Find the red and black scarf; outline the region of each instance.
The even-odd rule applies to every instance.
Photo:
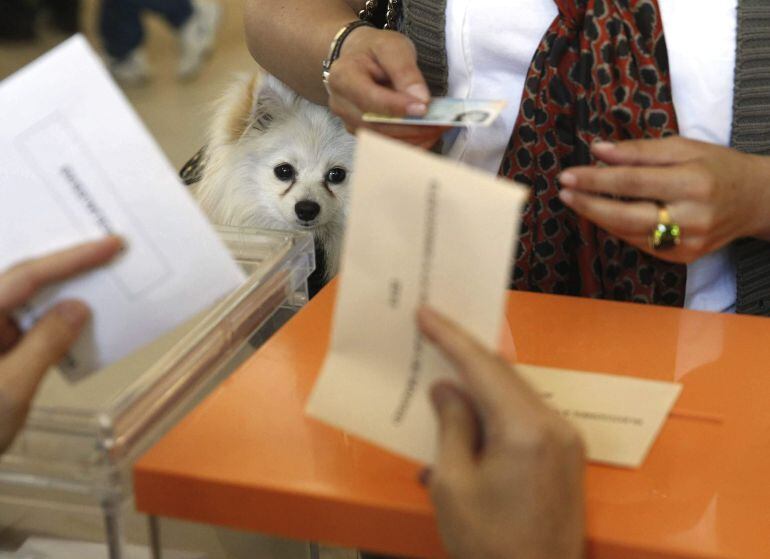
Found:
[[[512,286],[516,289],[629,301],[681,306],[684,300],[686,267],[659,260],[603,231],[564,206],[558,196],[558,173],[571,166],[594,164],[589,147],[595,140],[618,141],[627,139],[660,138],[677,134],[678,128],[672,100],[666,45],[657,0],[556,0],[560,13],[546,33],[531,63],[516,125],[499,174],[531,186],[534,195],[525,208]]]

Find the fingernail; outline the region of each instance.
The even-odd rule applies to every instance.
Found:
[[[125,238],[121,236],[117,235],[113,235],[104,240],[119,244],[116,254],[117,256],[127,251],[128,244]]]
[[[427,111],[427,105],[423,103],[414,103],[409,105],[408,105],[406,109],[407,115],[412,116],[424,116]]]
[[[419,320],[429,322],[435,320],[436,316],[437,316],[434,310],[430,306],[424,305],[418,308],[417,315]]]
[[[89,308],[82,302],[71,300],[73,301],[65,301],[58,304],[55,309],[56,314],[65,321],[68,325],[74,329],[81,329],[89,319],[91,315]]]
[[[117,235],[113,237],[119,242],[120,246],[119,253],[121,253],[125,252],[128,248],[128,243],[126,239],[123,237]]]
[[[419,472],[418,477],[418,481],[422,486],[427,487],[430,483],[432,475],[432,468],[426,467]]]
[[[592,150],[595,150],[607,152],[615,149],[616,143],[599,140],[594,142],[591,146]]]
[[[430,100],[430,93],[426,86],[422,84],[413,84],[406,89],[406,93],[419,100],[427,104]]]
[[[435,341],[435,336],[434,331],[436,327],[436,315],[433,310],[423,305],[417,312],[417,324],[420,332],[427,340],[432,342]]]
[[[560,198],[565,204],[570,205],[574,202],[575,196],[574,192],[567,190],[562,190],[558,193]]]
[[[557,178],[560,184],[567,187],[575,187],[577,184],[577,177],[573,173],[569,171],[565,171],[560,174]]]

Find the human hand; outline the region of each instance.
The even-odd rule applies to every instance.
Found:
[[[56,282],[62,281],[104,264],[111,260],[122,248],[122,241],[114,236],[103,240],[83,245],[19,264],[0,275],[0,455],[6,450],[23,424],[31,402],[42,377],[49,367],[58,363],[75,342],[90,316],[88,308],[80,301],[62,301],[49,311],[25,335],[21,332],[13,318],[13,311],[24,305],[41,289]]]
[[[430,493],[435,506],[439,530],[449,556],[454,559],[522,557],[544,559],[574,559],[583,555],[584,526],[583,489],[584,455],[581,439],[576,432],[560,415],[548,408],[506,362],[481,346],[455,325],[431,311],[423,309],[418,316],[421,330],[452,362],[465,382],[463,388],[447,382],[436,384],[431,395],[440,423],[438,456],[428,481]]]
[[[560,174],[561,200],[574,210],[610,233],[659,258],[676,262],[689,263],[739,238],[746,237],[770,238],[770,158],[746,154],[733,149],[678,137],[665,139],[624,141],[616,144],[601,142],[592,145],[592,152],[606,167],[573,167]],[[681,227],[681,243],[668,251],[655,250],[650,247],[648,237],[658,221],[658,201],[664,204],[672,221]],[[607,198],[602,194],[633,199],[629,201]]]
[[[362,127],[371,129],[381,134],[418,146],[429,148],[435,145],[445,131],[445,127],[378,124],[365,123],[362,119],[363,114],[369,112],[399,117],[425,115],[431,94],[417,65],[417,55],[413,43],[405,36],[397,32],[361,27],[352,32],[344,42],[339,57],[332,65],[328,84],[330,109],[343,120],[348,131],[352,133]]]

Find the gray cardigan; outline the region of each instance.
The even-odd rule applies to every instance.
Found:
[[[733,121],[731,146],[743,152],[770,155],[770,2],[766,0],[739,0]],[[447,91],[447,64],[445,26],[446,0],[403,0],[402,29],[417,46],[419,64],[434,95],[445,95]],[[737,278],[737,313],[770,316],[770,243],[753,239],[743,239],[735,243]]]

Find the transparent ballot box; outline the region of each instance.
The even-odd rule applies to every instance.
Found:
[[[307,302],[307,279],[315,268],[314,247],[311,235],[219,227],[220,236],[249,276],[245,284],[217,305],[132,356],[73,385],[57,371],[49,372],[31,409],[27,424],[7,453],[0,460],[0,533],[52,535],[69,538],[97,539],[93,534],[80,534],[81,517],[96,518],[100,541],[106,541],[111,559],[123,558],[125,546],[123,517],[131,508],[131,468],[136,459],[286,320]]]

